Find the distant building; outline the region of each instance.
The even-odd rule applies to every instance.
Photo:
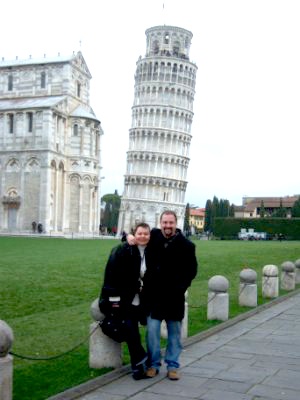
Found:
[[[47,58],[6,61],[0,61],[0,232],[28,232],[38,227],[40,231],[49,233],[98,232],[100,217],[100,138],[103,133],[100,122],[90,106],[89,101],[91,76],[82,54],[79,52],[68,57]]]
[[[295,203],[299,198],[299,194],[294,196],[276,197],[243,197],[243,206],[235,206],[234,211],[234,218],[260,218],[260,213],[263,205],[265,217],[270,216],[281,207],[287,209],[287,217],[291,217],[291,210]]]
[[[189,225],[192,231],[192,233],[195,233],[197,231],[203,231],[204,227],[205,217],[205,208],[197,208],[195,209],[191,208],[190,210]]]
[[[136,64],[134,91],[134,100],[132,108],[132,122],[129,134],[129,148],[127,154],[127,165],[118,223],[118,232],[129,231],[139,222],[144,221],[149,223],[151,227],[158,226],[160,214],[167,209],[171,209],[176,212],[178,219],[178,227],[183,228],[186,204],[185,195],[187,184],[187,173],[189,162],[189,151],[192,137],[191,132],[197,67],[189,58],[192,36],[191,32],[179,27],[162,25],[146,29],[146,56],[139,58]]]

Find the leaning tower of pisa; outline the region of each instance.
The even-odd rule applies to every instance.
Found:
[[[189,150],[192,137],[191,133],[197,66],[189,60],[189,54],[192,36],[191,32],[180,27],[162,25],[146,29],[146,56],[138,59],[135,75],[134,96],[134,101],[132,109],[132,123],[129,132],[129,148],[127,154],[127,166],[119,216],[118,232],[128,231],[139,222],[143,221],[149,223],[151,227],[159,226],[159,216],[164,209],[173,209],[178,215],[178,227],[183,228],[185,209],[185,193],[187,185],[187,173],[189,162]]]

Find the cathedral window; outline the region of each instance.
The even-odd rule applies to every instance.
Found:
[[[41,88],[46,88],[46,73],[43,71],[41,74]]]
[[[74,124],[73,129],[73,136],[78,136],[78,124]]]
[[[14,76],[10,75],[8,77],[8,91],[12,91],[13,89],[13,77]]]
[[[8,114],[8,129],[9,133],[13,133],[14,131],[14,114]]]
[[[164,40],[164,42],[165,44],[169,44],[169,37],[170,39],[169,33],[165,33]]]
[[[33,130],[33,114],[32,112],[28,112],[27,114],[28,128],[28,132],[32,132]]]
[[[79,97],[80,99],[81,95],[81,85],[78,81],[77,84],[77,97]]]

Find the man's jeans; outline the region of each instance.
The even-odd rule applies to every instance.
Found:
[[[171,321],[166,321],[168,334],[167,346],[164,360],[167,365],[167,370],[178,369],[180,365],[179,362],[179,357],[182,349],[181,340],[181,321]],[[150,364],[149,367],[153,367],[159,371],[161,364],[160,334],[161,332],[161,321],[150,317],[147,317],[147,348],[150,360],[149,359]]]

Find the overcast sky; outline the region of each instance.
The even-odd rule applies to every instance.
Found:
[[[300,194],[299,164],[300,142],[300,0],[147,0],[100,0],[70,1],[17,0],[1,4],[0,45],[0,59],[23,59],[56,55],[59,51],[63,56],[81,50],[92,75],[90,103],[104,130],[102,141],[102,194],[113,193],[115,189],[122,195],[134,92],[134,74],[138,57],[146,55],[146,29],[158,25],[174,25],[190,30],[193,34],[190,58],[198,66],[190,156],[191,160],[188,171],[188,183],[185,202],[202,207],[215,195],[237,205],[242,204],[242,196],[280,196]]]

